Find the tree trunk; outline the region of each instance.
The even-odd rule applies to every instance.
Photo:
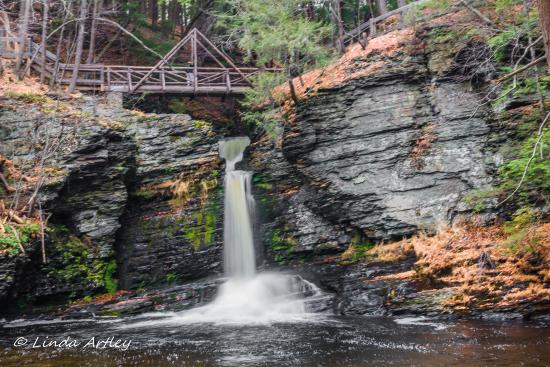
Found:
[[[308,0],[304,5],[304,14],[306,18],[310,20],[314,20],[315,18],[315,8],[312,0]],[[358,1],[360,0],[356,0]]]
[[[398,4],[398,8],[402,7],[407,5],[407,4],[406,0],[398,0],[397,3]]]
[[[183,24],[185,28],[187,28],[189,21],[188,11],[187,4],[183,4],[182,7],[182,12]]]
[[[45,79],[46,67],[46,40],[48,32],[49,10],[49,0],[43,0],[43,16],[42,29],[41,50],[42,54],[41,56],[42,68],[41,66],[40,82],[43,83]]]
[[[547,62],[548,70],[550,73],[550,0],[539,0],[539,9],[540,25],[542,32],[543,36]]]
[[[541,116],[543,116],[545,111],[545,102],[544,104],[545,99],[544,94],[541,87],[540,79],[540,75],[538,65],[535,65],[534,70],[535,79],[536,83],[539,100],[539,107],[541,112]],[[529,22],[529,9],[530,5],[528,0],[523,0],[523,11],[528,24]],[[531,62],[535,62],[537,58],[535,49],[534,47],[530,47]],[[533,40],[531,34],[527,31],[527,36],[528,44],[532,46]],[[546,50],[547,54],[547,62],[548,60],[548,50]]]
[[[149,8],[150,13],[151,23],[153,30],[157,30],[158,20],[158,15],[159,17],[158,10],[158,1],[156,0],[149,0],[149,4],[150,10]]]
[[[100,15],[101,10],[102,6],[102,0],[93,0],[94,2],[93,10],[91,27],[90,32],[90,40],[87,58],[86,61],[87,64],[91,64],[93,62],[94,58],[96,42],[97,23],[97,19]]]
[[[20,73],[24,54],[26,50],[26,43],[28,30],[28,26],[30,11],[32,0],[21,0],[21,15],[19,25],[19,48],[16,59],[16,73],[20,79],[23,76]]]
[[[342,54],[344,51],[344,25],[342,17],[342,12],[343,0],[333,0],[332,3],[332,12],[331,12],[333,20],[333,24],[335,25],[334,36],[334,44],[336,49],[338,53]]]
[[[290,93],[291,97],[293,101],[296,105],[300,102],[299,101],[297,97],[293,81],[293,77],[289,76],[288,81]]]
[[[166,18],[167,6],[165,1],[163,1],[161,5],[161,27],[162,33],[165,33],[166,31]]]
[[[81,62],[85,32],[85,28],[87,12],[87,0],[81,0],[80,7],[80,13],[79,18],[81,19],[79,22],[79,27],[77,39],[76,51],[73,70],[70,84],[69,88],[69,92],[74,92],[77,83],[78,73]]]
[[[52,76],[50,82],[50,86],[53,86],[57,80],[57,76],[59,69],[59,63],[61,55],[62,48],[64,44],[65,31],[66,27],[63,25],[60,31],[58,42],[57,41],[56,58],[55,63],[53,69]],[[69,18],[70,12],[65,11],[63,17],[63,24],[65,24]],[[66,5],[70,10],[72,0],[69,0]]]
[[[355,3],[355,27],[357,27],[361,24],[360,7],[360,0],[356,0]]]
[[[168,8],[169,13],[169,17],[168,17],[170,24],[170,34],[174,34],[177,24],[176,25],[177,19],[177,5],[178,5],[177,1],[172,0],[170,3],[169,10]]]
[[[377,5],[380,15],[383,15],[387,13],[388,11],[387,7],[386,0],[377,0]]]

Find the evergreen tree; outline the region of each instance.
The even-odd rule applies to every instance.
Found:
[[[284,67],[290,89],[291,97],[297,102],[292,79],[302,73],[306,67],[317,64],[328,58],[330,52],[324,45],[325,38],[330,34],[330,28],[320,22],[309,18],[307,14],[308,1],[300,0],[282,0],[278,1],[266,0],[227,0],[231,10],[232,16],[220,16],[222,25],[228,27],[239,38],[238,45],[258,64],[272,64]]]

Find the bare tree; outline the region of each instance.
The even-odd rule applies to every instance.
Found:
[[[343,0],[332,0],[331,7],[331,13],[334,26],[335,24],[334,37],[334,45],[338,53],[344,53],[344,23],[342,18],[342,14]]]
[[[386,0],[377,0],[377,5],[380,15],[383,15],[387,13],[388,12],[387,3],[386,5]]]
[[[28,29],[29,20],[30,12],[32,4],[32,0],[21,0],[21,15],[19,21],[19,48],[16,59],[16,72],[19,78],[23,77],[20,74],[24,54],[26,50],[26,44]]]
[[[156,0],[149,0],[149,10],[151,21],[151,25],[154,30],[156,30],[158,23],[158,15],[159,17],[158,10],[158,1]],[[186,6],[184,4],[184,10]]]
[[[48,31],[49,13],[49,0],[43,0],[43,10],[42,29],[41,50],[42,54],[41,61],[42,62],[40,78],[40,82],[43,83],[45,79],[46,69],[46,43]]]
[[[92,20],[90,32],[90,40],[87,58],[85,63],[89,64],[93,63],[95,50],[96,41],[97,23],[97,19],[99,16],[102,6],[102,0],[94,0],[93,7]]]
[[[79,28],[78,32],[75,58],[74,63],[69,90],[71,93],[75,90],[80,66],[82,57],[83,48],[85,33],[85,19],[87,15],[87,0],[81,0],[80,5]]]
[[[550,72],[550,0],[539,0],[539,9],[540,25],[543,35],[546,54],[546,58],[549,72]]]

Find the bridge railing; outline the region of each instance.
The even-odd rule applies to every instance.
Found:
[[[389,18],[397,15],[401,24],[403,23],[406,14],[418,3],[423,0],[416,0],[404,6],[388,12],[384,14],[377,17],[371,18],[368,21],[361,24],[357,27],[351,31],[347,33],[344,37],[344,43],[347,44],[351,43],[355,40],[359,40],[364,32],[368,32],[369,36],[373,37],[377,34],[378,30],[378,24],[385,20]]]
[[[221,94],[242,93],[250,86],[249,78],[261,72],[276,72],[281,70],[273,68],[242,68],[236,69],[216,67],[194,67],[169,65],[154,70],[141,84],[138,91],[150,92],[187,93],[208,92]],[[77,87],[82,90],[91,89],[106,91],[132,92],[135,85],[154,68],[150,66],[136,66],[93,64],[81,64],[78,68],[78,74],[76,80]],[[42,48],[28,37],[25,51],[22,55],[28,62],[32,61],[30,66],[36,71],[41,72],[43,67],[47,78],[60,85],[70,85],[75,65],[67,63],[60,62],[55,54],[46,50],[46,57],[42,57]],[[17,56],[16,48],[19,40],[15,37],[7,37],[0,34],[0,56],[13,58]]]

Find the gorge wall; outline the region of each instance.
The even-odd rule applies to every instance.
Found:
[[[456,74],[458,60],[454,61],[469,45],[457,49],[431,43],[431,48],[418,39],[413,47],[403,47],[390,53],[383,49],[350,61],[352,67],[357,68],[364,64],[382,62],[383,66],[362,77],[354,78],[329,88],[320,88],[298,106],[292,122],[285,126],[278,146],[259,142],[252,153],[251,164],[262,176],[258,186],[258,194],[266,196],[263,201],[283,200],[276,214],[268,213],[266,217],[275,219],[265,226],[264,239],[280,259],[298,253],[304,256],[344,251],[352,241],[356,244],[400,239],[422,230],[430,232],[470,214],[472,208],[467,199],[472,192],[491,186],[498,164],[504,160],[497,146],[507,135],[496,122],[491,112],[482,106],[481,93]],[[488,224],[494,217],[494,202],[488,202],[478,219]],[[407,43],[412,40],[404,36]]]
[[[40,169],[44,172],[45,182],[39,194],[40,202],[51,214],[49,230],[45,232],[47,264],[41,264],[39,240],[35,240],[28,251],[29,257],[5,253],[1,257],[2,288],[0,296],[6,303],[4,309],[13,308],[15,299],[22,308],[28,303],[60,297],[76,298],[105,291],[117,280],[119,289],[138,288],[177,280],[192,279],[211,274],[220,269],[222,196],[218,165],[217,141],[224,132],[216,132],[209,123],[192,119],[184,115],[156,115],[152,118],[122,109],[118,100],[86,98],[79,101],[61,102],[61,107],[50,99],[31,105],[15,98],[3,100],[0,115],[0,154],[11,159],[28,176],[37,174]],[[48,157],[43,169],[35,165],[44,155],[47,151]],[[62,113],[50,111],[55,107]]]
[[[347,76],[364,69],[370,71],[328,87],[319,87],[296,107],[291,122],[280,127],[280,135],[274,140],[265,135],[257,136],[245,155],[244,167],[254,172],[253,187],[258,209],[257,240],[264,266],[289,266],[318,282],[325,289],[337,295],[331,306],[335,312],[362,314],[381,309],[391,293],[406,298],[418,290],[418,284],[409,281],[364,283],[371,274],[389,274],[411,269],[415,254],[384,268],[377,264],[345,266],[334,256],[370,246],[375,242],[397,240],[422,230],[430,232],[473,214],[469,194],[494,183],[496,169],[504,159],[500,146],[512,132],[505,130],[482,104],[482,96],[461,61],[473,45],[428,41],[433,28],[412,33],[405,33],[403,42],[409,45],[377,50],[350,59]],[[118,289],[147,289],[204,278],[221,272],[223,163],[218,157],[218,141],[231,134],[230,127],[193,119],[185,115],[150,115],[121,109],[120,102],[106,98],[86,97],[75,101],[56,102],[50,99],[30,104],[18,98],[3,98],[0,113],[0,154],[32,173],[45,150],[56,145],[45,168],[46,182],[39,194],[42,205],[52,214],[46,238],[47,264],[41,264],[39,240],[30,245],[27,256],[0,254],[0,297],[6,310],[31,304],[79,298],[109,291],[118,283]],[[496,217],[495,202],[489,200],[476,218],[487,224]],[[194,297],[195,293],[184,286],[185,296],[172,297]],[[145,310],[156,309],[150,298],[145,306]],[[474,77],[484,79],[491,68]]]

